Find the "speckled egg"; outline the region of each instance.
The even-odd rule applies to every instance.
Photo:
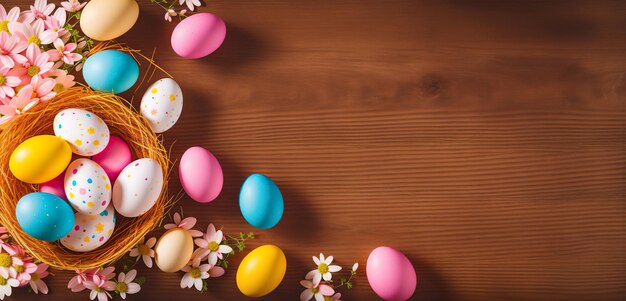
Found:
[[[61,111],[55,116],[53,125],[55,135],[67,141],[74,153],[78,155],[87,156],[92,156],[99,153],[105,149],[109,141],[110,135],[108,127],[100,117],[88,111],[80,109],[66,109]]]
[[[69,233],[74,225],[74,213],[70,206],[62,199],[52,194],[40,192],[33,192],[22,197],[18,202],[16,206],[16,218],[21,228],[29,235],[37,239],[47,241],[55,241],[63,237]]]
[[[112,235],[115,228],[116,219],[113,205],[111,204],[103,211],[96,215],[91,215],[79,213],[75,214],[74,227],[66,236],[60,239],[61,244],[70,250],[77,252],[86,252],[94,250],[105,244]]]
[[[180,87],[172,78],[164,78],[157,81],[149,87],[143,96],[140,109],[142,114],[149,122],[155,133],[161,133],[170,129],[177,121],[181,114],[183,106],[183,95]]]
[[[74,161],[69,165],[65,174],[64,183],[65,192],[68,200],[74,209],[80,213],[93,215],[98,214],[105,210],[110,203],[111,197],[111,183],[105,171],[95,162],[88,159],[82,158]]]
[[[114,184],[112,198],[116,211],[120,214],[126,217],[136,217],[142,215],[152,208],[160,195],[164,181],[163,172],[159,163],[153,159],[147,158],[143,158],[134,161],[124,168],[118,177]]]

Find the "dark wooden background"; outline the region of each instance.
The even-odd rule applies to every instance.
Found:
[[[251,245],[278,244],[288,256],[288,270],[281,287],[263,300],[298,300],[301,289],[298,282],[313,266],[310,256],[323,252],[333,255],[346,269],[357,259],[363,268],[353,291],[344,291],[344,300],[375,300],[364,273],[366,257],[374,247],[387,244],[405,252],[417,269],[420,284],[413,300],[621,300],[626,296],[626,6],[625,1],[504,1],[428,0],[208,1],[201,11],[212,11],[225,19],[229,31],[223,48],[203,60],[185,60],[175,55],[168,44],[173,25],[163,21],[163,11],[143,0],[138,24],[119,40],[150,53],[155,46],[157,62],[171,73],[184,89],[185,105],[181,121],[164,135],[167,145],[174,143],[171,156],[176,161],[189,146],[199,145],[208,148],[218,157],[225,171],[225,187],[218,201],[202,205],[185,198],[180,203],[186,213],[198,217],[203,230],[210,220],[231,233],[254,230],[259,237]],[[257,172],[267,174],[283,189],[287,208],[282,222],[270,231],[255,230],[241,218],[237,203],[238,189],[247,175]],[[142,292],[128,300],[248,300],[236,289],[235,276],[239,255],[225,277],[211,281],[208,294],[178,287],[181,274],[167,274],[142,268],[138,271],[149,279]],[[71,273],[59,272],[48,281],[53,290],[49,298],[16,293],[14,300],[88,300],[87,293],[71,294],[65,287]],[[24,1],[3,0],[4,6],[24,5]],[[173,192],[181,190],[174,173]]]

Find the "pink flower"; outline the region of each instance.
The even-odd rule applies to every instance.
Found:
[[[20,15],[20,8],[18,7],[14,7],[7,13],[4,7],[0,3],[0,31],[9,32],[10,25],[14,25],[16,21],[17,22]]]
[[[217,264],[218,258],[223,260],[223,254],[230,254],[233,250],[230,246],[226,245],[220,245],[223,239],[223,233],[220,229],[217,232],[213,224],[209,224],[206,232],[203,238],[199,238],[194,240],[195,244],[200,248],[204,249],[204,252],[201,257],[208,255],[208,260],[209,264],[213,265]]]
[[[338,293],[334,294],[334,295],[330,297],[331,299],[329,300],[336,301],[341,301],[341,293]]]
[[[10,68],[6,67],[0,67],[0,98],[13,97],[15,93],[13,88],[18,86],[21,82],[18,76],[10,76],[9,74]]]
[[[42,279],[48,276],[50,274],[47,270],[49,266],[46,264],[42,263],[37,266],[35,271],[31,274],[31,278],[29,282],[31,288],[37,295],[40,291],[43,295],[48,293],[48,288],[46,284]]]
[[[98,298],[98,301],[106,301],[110,298],[112,298],[109,292],[115,290],[115,284],[113,281],[109,281],[97,275],[93,275],[92,280],[85,281],[84,285],[87,289],[91,290],[90,297],[91,300]]]
[[[81,10],[87,3],[81,3],[77,0],[68,0],[70,1],[65,1],[60,3],[61,5],[66,11],[71,12],[76,12]]]
[[[330,286],[326,284],[315,284],[309,280],[303,280],[299,283],[306,288],[301,294],[299,299],[302,301],[310,301],[313,297],[317,301],[324,301],[326,296],[327,297],[333,296],[335,293],[334,289]]]
[[[226,272],[223,268],[207,264],[200,265],[200,261],[198,259],[190,265],[185,266],[182,270],[186,273],[181,280],[180,284],[181,288],[188,288],[195,287],[199,291],[201,291],[203,286],[203,280],[207,279],[211,277],[218,277],[222,276]]]
[[[53,68],[54,63],[50,61],[50,55],[46,52],[42,52],[40,48],[33,44],[30,44],[26,50],[26,54],[27,62],[23,64],[27,71],[27,75],[31,77],[38,75],[42,76]]]
[[[115,291],[121,295],[122,299],[126,299],[126,294],[134,294],[140,291],[140,284],[133,282],[137,274],[137,270],[133,269],[126,274],[122,272],[118,276],[117,282],[115,287]]]
[[[64,35],[69,32],[64,27],[66,20],[66,12],[62,8],[58,8],[55,12],[53,16],[47,17],[45,21],[45,28],[52,31],[57,33],[57,37],[60,37]]]
[[[94,269],[81,270],[77,270],[75,271],[77,275],[72,278],[69,282],[67,287],[73,292],[79,292],[85,289],[84,283],[89,279],[91,279],[95,273],[100,269],[96,268],[92,268]]]
[[[78,46],[74,43],[69,43],[65,45],[61,39],[56,39],[53,44],[55,48],[51,50],[47,51],[52,61],[56,61],[62,59],[64,63],[72,65],[77,61],[82,60],[82,55],[73,52]]]
[[[28,23],[22,23],[22,28],[18,27],[15,34],[19,36],[24,40],[26,40],[29,44],[33,44],[37,46],[50,44],[58,38],[59,33],[49,29],[47,31],[44,26],[44,20],[38,18],[32,25]]]
[[[75,80],[74,82],[75,77],[72,75],[68,75],[67,71],[60,69],[54,69],[51,74],[54,78],[55,82],[56,82],[53,88],[53,91],[58,94],[62,92],[75,85]]]
[[[36,20],[36,19],[43,20],[53,12],[55,5],[53,4],[48,4],[46,0],[35,0],[35,4],[30,6],[30,10],[22,13],[22,18],[25,23],[30,23]]]
[[[150,268],[152,267],[152,259],[155,255],[155,251],[152,249],[155,245],[157,241],[155,237],[149,238],[144,244],[144,238],[142,238],[135,248],[131,249],[129,256],[133,257],[138,257],[140,256],[147,267]]]
[[[39,99],[32,97],[33,90],[32,86],[28,85],[21,88],[17,94],[10,100],[8,104],[0,105],[0,114],[3,115],[0,119],[0,125],[12,119],[16,116],[28,110],[38,103]],[[2,268],[0,265],[0,275],[2,275]]]
[[[9,36],[8,32],[0,31],[0,65],[10,68],[14,67],[15,63],[22,64],[27,61],[25,57],[20,53],[27,49],[28,44],[24,41],[20,41],[18,37],[14,36]]]
[[[172,9],[168,9],[166,12],[164,17],[166,21],[171,22],[173,17],[177,16],[177,15],[176,11]]]
[[[0,226],[0,244],[4,244],[4,240],[9,238],[9,235],[7,229],[4,227]]]
[[[13,269],[14,273],[10,276],[17,279],[21,287],[22,286],[28,284],[31,278],[30,274],[35,272],[37,268],[36,264],[32,263],[32,258],[26,254],[24,249],[17,245],[4,245],[3,247],[13,258]]]
[[[179,0],[179,5],[181,5],[186,4],[189,9],[189,10],[194,11],[195,7],[199,7],[201,4],[202,3],[198,0]]]
[[[184,219],[181,220],[181,216],[178,212],[173,215],[173,219],[174,223],[166,224],[164,227],[165,229],[180,228],[187,230],[191,233],[192,237],[200,237],[204,234],[200,231],[192,229],[195,225],[197,221],[197,219],[193,217],[188,217]]]
[[[31,85],[33,89],[35,95],[39,100],[40,102],[44,102],[49,100],[53,98],[57,94],[53,90],[56,83],[54,79],[50,78],[43,78],[39,76],[34,76],[31,81]]]
[[[19,258],[12,256],[7,252],[0,250],[0,276],[6,279],[11,278],[15,278],[17,271],[15,270],[15,266],[23,263]],[[3,245],[3,249],[7,250],[5,249],[7,245]]]

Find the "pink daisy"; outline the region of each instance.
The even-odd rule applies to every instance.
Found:
[[[2,31],[0,33],[0,65],[10,68],[14,67],[16,63],[18,64],[22,64],[26,62],[26,58],[20,53],[27,49],[28,44],[24,41],[19,40],[19,38],[15,36],[9,36],[9,33]]]

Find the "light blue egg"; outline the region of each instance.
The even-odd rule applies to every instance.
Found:
[[[74,212],[68,203],[62,199],[52,194],[40,192],[33,192],[22,197],[18,202],[16,208],[16,216],[19,224],[26,233],[35,238],[46,241],[55,241],[65,236],[71,231],[74,226]]]
[[[260,174],[251,174],[244,182],[241,188],[239,199],[239,203],[242,214],[246,221],[255,227],[263,229],[268,229],[274,227],[281,220],[284,210],[284,200],[281,192],[275,183],[267,176]]]
[[[137,62],[127,53],[116,50],[104,50],[96,53],[88,57],[84,64],[82,73],[86,82],[92,89],[102,91],[118,94],[128,90],[135,84],[139,76],[139,68]]]

